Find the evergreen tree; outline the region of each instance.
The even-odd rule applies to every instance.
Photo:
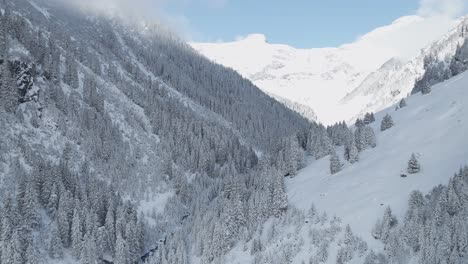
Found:
[[[283,212],[288,208],[287,196],[285,190],[284,184],[284,180],[282,176],[280,174],[276,173],[275,179],[273,183],[272,198],[272,209],[273,215],[278,217]]]
[[[116,251],[114,261],[115,264],[126,264],[130,263],[128,245],[124,238],[120,234],[117,236],[116,245]]]
[[[40,263],[38,257],[40,253],[38,251],[31,243],[26,250],[25,263],[28,264],[38,264]]]
[[[376,137],[374,131],[370,126],[366,126],[365,128],[364,126],[365,144],[368,147],[375,148],[376,146]]]
[[[333,152],[330,157],[330,171],[332,175],[338,172],[342,169],[343,165],[340,160],[336,152]]]
[[[431,92],[431,86],[428,84],[427,84],[423,86],[421,90],[421,91],[423,95],[427,94]]]
[[[393,127],[394,123],[390,115],[388,114],[386,114],[382,120],[381,125],[381,131],[384,131],[392,127]]]
[[[381,234],[380,239],[385,243],[386,243],[390,235],[390,233],[391,229],[395,227],[398,223],[398,222],[395,216],[393,215],[390,207],[387,207],[385,210],[384,215],[382,221]]]
[[[345,160],[346,160],[351,163],[355,163],[355,162],[359,161],[359,152],[354,139],[354,136],[352,136],[353,138],[350,142],[346,144],[345,149],[344,156]]]
[[[375,118],[373,113],[366,113],[364,118],[363,121],[364,125],[368,125],[374,122],[375,122]]]
[[[400,109],[406,107],[407,105],[407,103],[405,99],[403,97],[399,103],[399,107]]]
[[[51,234],[50,242],[49,247],[49,256],[54,259],[59,259],[63,257],[63,246],[61,238],[59,232],[57,228],[53,228]]]
[[[83,238],[80,217],[77,209],[75,208],[73,216],[71,232],[72,252],[74,256],[74,257],[79,258],[82,251],[83,242]]]
[[[415,154],[413,152],[410,159],[408,162],[407,172],[411,174],[414,174],[419,172],[421,168],[419,161],[417,159]]]
[[[23,218],[27,226],[31,227],[32,228],[36,228],[39,226],[40,218],[38,210],[39,203],[38,198],[37,191],[33,181],[29,180],[26,188],[27,190],[24,196],[23,207]]]

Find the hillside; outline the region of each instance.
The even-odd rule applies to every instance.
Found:
[[[406,99],[408,106],[395,111],[394,106],[376,114],[376,122],[372,124],[377,137],[377,147],[361,152],[358,163],[352,164],[347,163],[341,171],[331,176],[329,170],[329,159],[310,160],[306,168],[302,169],[297,176],[286,180],[287,193],[290,203],[306,213],[312,203],[320,210],[325,210],[330,215],[336,215],[349,224],[355,233],[363,237],[373,249],[378,249],[382,247],[371,235],[371,231],[377,219],[382,216],[386,207],[390,206],[399,220],[404,218],[410,193],[414,190],[418,190],[425,194],[439,184],[447,184],[454,171],[468,163],[468,151],[465,147],[468,143],[465,133],[468,129],[467,115],[468,107],[465,103],[468,98],[468,71],[445,82],[433,86],[431,93],[426,95],[416,94]],[[416,153],[421,164],[422,171],[404,178],[400,177],[401,172],[406,174],[407,163],[412,153]],[[395,125],[386,131],[380,132],[380,121],[387,113],[391,115]],[[343,149],[338,153],[343,160]],[[335,263],[334,260],[327,263]]]
[[[291,173],[279,164],[294,164],[292,154],[301,151],[306,139],[298,136],[312,133],[311,123],[264,93],[234,71],[212,63],[198,54],[177,37],[156,24],[129,22],[116,16],[106,16],[87,10],[81,10],[60,1],[38,0],[0,1],[0,166],[1,257],[1,263],[93,263],[104,260],[125,264],[135,261],[158,245],[158,263],[181,263],[181,259],[199,258],[210,262],[226,253],[238,238],[238,229],[248,220],[253,230],[276,211],[282,210],[283,204],[273,203],[271,196],[284,197],[283,181],[277,181],[282,173]],[[239,220],[239,210],[255,210],[253,194],[259,186],[273,185],[255,200],[270,208],[260,217],[247,216]],[[277,150],[287,145],[290,152],[277,154]],[[267,167],[259,166],[259,160]]]
[[[310,156],[305,168],[299,170],[296,176],[286,178],[286,187],[289,204],[288,211],[279,217],[270,219],[255,233],[252,239],[241,240],[225,258],[223,263],[258,263],[262,264],[299,263],[322,263],[377,264],[400,263],[465,263],[468,258],[466,247],[467,236],[466,226],[468,167],[461,170],[468,160],[467,140],[465,134],[468,128],[466,117],[468,106],[464,103],[468,97],[468,71],[432,87],[432,92],[425,95],[417,93],[406,99],[407,106],[395,110],[394,106],[375,114],[376,121],[370,125],[376,133],[376,147],[360,151],[358,161],[352,164],[344,160],[343,146],[335,148],[344,166],[335,174],[330,174],[330,157],[326,156],[318,160]],[[407,173],[408,162],[414,152],[422,168],[418,173],[412,174]],[[394,126],[380,132],[380,122],[386,114],[392,115]]]

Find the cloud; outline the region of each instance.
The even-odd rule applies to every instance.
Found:
[[[457,17],[461,15],[465,12],[468,5],[468,0],[420,0],[418,9],[417,14],[424,17],[443,16],[451,17],[453,18]]]
[[[142,21],[158,23],[164,26],[178,34],[182,37],[188,39],[201,39],[202,35],[198,30],[194,28],[190,20],[184,13],[195,5],[199,5],[211,9],[222,8],[227,5],[229,0],[50,0],[89,12],[95,12],[102,15],[117,16],[130,21]]]

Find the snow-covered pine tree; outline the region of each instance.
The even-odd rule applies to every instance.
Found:
[[[272,189],[272,214],[277,217],[281,215],[288,207],[287,197],[286,194],[284,184],[284,177],[281,176],[281,174],[277,173],[275,175],[273,184]]]
[[[375,122],[375,118],[373,113],[366,113],[364,117],[363,122],[366,125],[368,125],[374,122]]]
[[[388,114],[386,114],[383,118],[381,124],[381,131],[384,131],[394,126],[394,123],[392,117]]]
[[[25,264],[39,264],[39,251],[30,243],[27,248],[26,251],[25,260]]]
[[[58,228],[55,228],[55,226],[52,230],[51,235],[49,246],[49,256],[54,259],[59,259],[63,257],[63,247],[62,240],[59,233]]]
[[[421,168],[421,166],[415,154],[413,153],[412,153],[410,158],[408,162],[407,172],[411,174],[414,174],[419,172]]]
[[[348,162],[353,163],[357,162],[359,159],[359,152],[357,148],[356,143],[354,139],[354,135],[352,135],[352,139],[345,145],[344,159],[348,161]]]
[[[355,122],[355,126],[358,128],[365,126],[364,121],[362,119],[358,118]]]
[[[365,142],[366,146],[371,148],[375,148],[377,144],[376,143],[376,138],[373,128],[369,126],[365,126],[364,128]]]
[[[131,262],[129,258],[129,252],[128,245],[124,238],[123,239],[122,235],[118,234],[116,244],[116,252],[114,262],[116,264],[127,264]]]
[[[399,104],[398,104],[400,109],[406,107],[407,106],[407,102],[406,102],[405,98],[404,98],[400,100]]]
[[[330,157],[330,171],[332,175],[342,170],[343,165],[340,160],[336,152],[333,152]]]
[[[432,90],[430,85],[428,84],[427,84],[423,86],[421,90],[421,91],[423,95],[428,94],[432,91],[430,90]]]
[[[398,223],[398,222],[395,216],[394,216],[390,207],[386,207],[383,218],[382,219],[381,235],[380,239],[385,243],[386,243],[390,233],[391,229],[395,227]]]
[[[82,232],[80,215],[79,214],[77,208],[75,208],[73,215],[71,231],[71,241],[72,253],[75,258],[79,259],[82,251],[83,243],[83,237]]]

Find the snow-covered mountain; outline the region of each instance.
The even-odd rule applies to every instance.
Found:
[[[221,44],[230,47],[257,47],[261,61],[244,65],[258,83],[298,84],[298,90],[281,90],[282,94],[263,92],[235,71],[209,61],[176,36],[151,23],[120,17],[121,12],[105,12],[54,0],[0,0],[0,262],[9,264],[76,263],[139,263],[178,264],[253,263],[260,264],[313,263],[365,264],[416,263],[394,258],[402,255],[421,259],[418,263],[468,263],[468,169],[446,188],[439,186],[430,196],[416,195],[410,204],[417,209],[406,214],[406,198],[411,190],[418,189],[424,192],[442,182],[468,160],[467,139],[468,89],[468,43],[464,42],[467,21],[408,62],[392,58],[398,55],[406,57],[422,43],[406,43],[411,49],[393,49],[403,35],[428,21],[418,17],[407,17],[367,34],[354,43],[337,48],[298,50],[282,45],[269,45],[260,34],[238,42]],[[404,102],[368,116],[353,127],[341,123],[328,127],[315,123],[316,114],[308,103],[331,102],[319,110],[331,118],[348,109],[341,119],[346,119],[364,109],[378,109],[394,102],[410,91],[414,93]],[[381,233],[369,235],[372,227],[386,205],[392,207],[404,230],[399,231],[391,213],[378,225]],[[412,152],[421,165],[421,171],[401,178]],[[300,100],[301,90],[309,84],[318,86],[307,90],[307,98]],[[430,259],[419,251],[437,252],[437,259]],[[374,261],[371,249],[381,251],[386,250]],[[401,239],[406,230],[413,235],[410,239]],[[379,122],[385,118],[385,131],[380,131]],[[333,104],[344,107],[332,109]]]
[[[436,24],[434,18],[425,18],[417,16],[409,16],[401,18],[386,26],[378,28],[360,37],[356,42],[335,48],[298,49],[285,45],[267,43],[265,35],[253,34],[235,42],[219,43],[189,43],[198,51],[214,61],[234,69],[253,82],[263,90],[276,95],[307,106],[314,110],[320,122],[327,124],[352,119],[362,112],[379,110],[382,106],[369,108],[365,102],[354,103],[349,100],[341,100],[345,95],[354,91],[364,82],[369,82],[370,75],[381,68],[385,69],[397,67],[410,58],[416,56],[420,49],[434,41],[439,39],[458,22],[451,19],[438,19]],[[390,105],[393,101],[380,98],[386,102],[383,107]],[[411,34],[421,36],[417,38],[410,38]]]
[[[282,167],[276,170],[272,161],[285,164],[284,158],[292,155],[279,150],[291,139],[298,151],[297,134],[305,134],[312,129],[309,121],[264,93],[236,72],[211,62],[196,52],[182,40],[151,23],[146,25],[68,5],[67,1],[35,0],[0,1],[0,218],[2,233],[0,237],[0,262],[5,264],[40,263],[108,263],[124,264],[140,262],[158,249],[151,263],[196,263],[193,259],[202,259],[205,264],[222,257],[239,238],[238,230],[248,224],[250,232],[272,215],[284,209],[285,197]],[[268,208],[262,216],[244,215],[246,208],[255,213],[259,204]],[[260,152],[268,165],[259,167]],[[277,195],[283,203],[273,204]],[[273,186],[260,192],[260,186]]]
[[[458,49],[464,45],[468,38],[466,33],[468,29],[468,17],[460,20],[460,23],[441,38],[422,50],[416,57],[405,63],[392,59],[387,62],[376,71],[372,73],[357,87],[343,98],[340,102],[343,105],[348,105],[362,108],[358,114],[362,115],[367,112],[378,111],[397,102],[410,94],[415,87],[416,82],[423,77],[429,67],[433,65],[439,67],[438,72],[433,74],[438,76],[429,76],[431,79],[428,85],[442,81],[459,72],[446,71],[450,66]]]
[[[433,196],[441,189],[441,185],[447,186],[454,173],[468,163],[468,139],[465,134],[468,129],[468,88],[468,71],[443,82],[432,87],[432,92],[426,95],[419,93],[406,98],[407,106],[397,109],[390,107],[375,114],[376,121],[369,126],[375,131],[377,142],[376,147],[359,152],[359,161],[352,164],[343,160],[344,152],[342,146],[335,149],[343,165],[339,173],[330,174],[330,160],[328,156],[318,160],[310,157],[305,168],[301,169],[296,176],[286,178],[286,186],[290,209],[283,218],[267,221],[257,236],[258,241],[254,240],[245,245],[240,244],[228,254],[226,263],[300,263],[323,263],[332,264],[339,263],[360,264],[399,263],[394,261],[402,255],[406,257],[402,263],[436,263],[420,253],[424,250],[431,250],[440,259],[449,258],[441,253],[444,249],[437,245],[438,239],[421,245],[420,251],[416,252],[409,249],[404,238],[405,234],[399,234],[399,240],[389,242],[384,252],[383,242],[374,238],[373,229],[378,220],[390,206],[393,216],[397,218],[399,227],[408,228],[408,210],[412,203],[408,201],[412,192],[417,190],[424,196],[434,188]],[[456,198],[459,208],[466,208],[466,185],[459,185],[455,198],[439,197],[448,204]],[[421,170],[412,175],[407,172],[408,162],[413,152],[419,161]],[[381,121],[387,114],[391,116],[394,123],[393,127],[380,132]],[[457,255],[450,258],[461,260],[454,263],[466,263],[467,257],[463,250],[452,246]],[[383,253],[381,261],[364,261],[370,250]],[[431,227],[432,234],[454,235],[455,231],[446,229]],[[242,248],[255,248],[256,243],[262,245],[261,253],[253,256]],[[419,229],[427,228],[431,222],[416,224]],[[466,215],[461,215],[461,221],[457,223],[466,227]],[[431,210],[425,213],[432,217],[441,214]],[[422,233],[410,234],[416,239],[425,235]],[[443,224],[454,225],[452,221],[444,220]],[[391,251],[401,247],[396,255]],[[466,231],[462,237],[468,239]],[[459,243],[455,239],[451,246]],[[429,201],[424,206],[432,206]],[[351,228],[346,230],[347,223]]]

